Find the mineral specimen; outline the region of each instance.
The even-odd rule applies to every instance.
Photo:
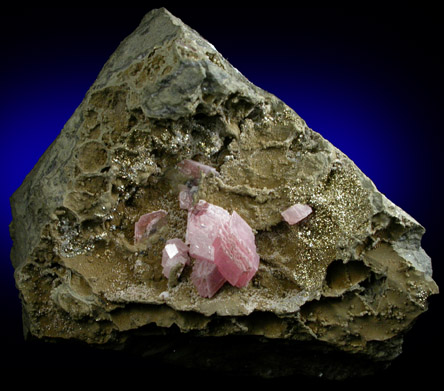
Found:
[[[368,373],[385,366],[401,353],[403,336],[427,307],[427,298],[439,290],[432,278],[431,260],[420,246],[424,228],[412,217],[388,200],[348,157],[310,128],[296,113],[275,96],[253,85],[201,36],[163,8],[148,12],[134,32],[119,45],[66,125],[12,197],[12,260],[23,307],[25,333],[44,340],[79,340],[90,344],[123,348],[137,345],[143,354],[156,354],[157,360],[271,376],[301,373],[336,378]],[[161,259],[167,240],[186,237],[194,268],[186,267],[173,285],[164,277]],[[281,212],[295,204],[308,205],[315,211],[300,225],[283,222]],[[253,278],[241,289],[226,283],[216,263],[228,261],[233,253],[240,262],[237,269],[224,274],[235,284],[243,286],[258,266]],[[151,230],[150,217],[133,226],[149,211],[163,211],[169,215],[161,229]],[[216,225],[225,235],[213,246]]]

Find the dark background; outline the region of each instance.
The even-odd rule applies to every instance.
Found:
[[[420,222],[427,229],[422,246],[433,259],[434,277],[439,286],[443,286],[443,264],[440,251],[443,219],[441,184],[444,176],[442,158],[443,68],[442,47],[443,30],[438,9],[324,8],[215,8],[177,7],[150,2],[147,8],[10,8],[2,10],[0,18],[0,166],[3,189],[0,193],[0,268],[2,308],[1,315],[2,355],[7,361],[3,368],[79,368],[140,368],[145,375],[160,376],[169,368],[147,369],[145,363],[133,357],[110,352],[97,352],[73,346],[44,345],[24,342],[21,327],[21,307],[15,287],[9,253],[12,243],[7,229],[11,219],[9,199],[80,103],[102,67],[121,41],[135,29],[145,13],[156,7],[164,6],[207,39],[242,73],[255,84],[276,95],[296,111],[313,128],[349,156],[373,180],[380,191]],[[442,300],[439,294],[431,298],[429,311],[421,316],[406,338],[403,355],[384,373],[365,380],[365,384],[409,383],[426,379],[438,379],[441,371],[442,327],[440,323]],[[323,384],[322,380],[310,381],[294,378],[295,384]],[[260,381],[264,385],[280,385],[283,379]],[[363,380],[352,380],[344,384],[359,385]]]

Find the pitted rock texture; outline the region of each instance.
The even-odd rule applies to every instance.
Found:
[[[384,365],[401,353],[402,338],[417,317],[427,309],[427,298],[439,290],[432,278],[431,262],[419,243],[425,228],[386,198],[350,159],[312,129],[291,109],[274,96],[251,84],[241,73],[230,65],[210,43],[163,8],[147,13],[136,30],[119,45],[69,121],[11,199],[13,218],[11,233],[14,243],[11,255],[23,307],[25,333],[41,339],[74,339],[101,346],[122,346],[130,338],[145,338],[145,353],[154,350],[165,360],[175,360],[148,339],[164,335],[169,347],[173,340],[194,339],[204,354],[213,355],[213,360],[191,360],[198,365],[234,366],[230,354],[235,343],[246,347],[242,358],[244,371],[267,376],[295,373],[315,374],[320,371],[334,379]],[[180,189],[186,189],[188,178],[176,166],[187,158],[215,168],[220,175],[203,176],[193,196],[240,215],[254,231],[260,261],[259,270],[246,287],[240,289],[226,284],[211,298],[200,297],[186,269],[173,287],[162,273],[162,251],[168,239],[185,239],[188,211],[178,203]],[[134,226],[142,215],[160,210],[168,212],[168,222],[146,241],[134,244]],[[288,225],[280,214],[294,204],[310,205],[312,214],[300,224]],[[258,352],[270,360],[256,361]],[[360,362],[365,370],[355,371]]]

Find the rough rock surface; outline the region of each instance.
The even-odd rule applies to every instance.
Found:
[[[374,188],[374,184],[342,153],[308,126],[296,113],[276,97],[251,84],[204,39],[163,8],[148,13],[134,33],[123,41],[108,61],[76,111],[11,199],[13,218],[11,233],[14,243],[11,255],[23,307],[24,333],[43,339],[75,339],[97,346],[125,346],[129,340],[136,339],[138,348],[168,362],[215,367],[269,376],[302,373],[336,378],[365,373],[384,366],[401,353],[403,335],[427,308],[427,297],[439,291],[432,277],[431,261],[419,244],[425,228]],[[240,215],[254,230],[260,263],[258,272],[246,287],[240,289],[226,284],[211,298],[200,297],[186,271],[175,286],[170,288],[161,268],[162,250],[167,239],[184,239],[188,213],[178,203],[180,185],[187,186],[188,178],[177,170],[177,163],[189,158],[215,168],[220,175],[202,175],[196,197]],[[168,212],[168,223],[147,243],[134,243],[134,225],[143,214],[160,210]],[[296,203],[308,205],[314,210],[309,219],[293,226],[282,221],[281,211]],[[179,354],[171,354],[171,344]]]

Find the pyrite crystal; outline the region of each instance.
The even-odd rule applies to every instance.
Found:
[[[14,242],[11,255],[22,303],[25,334],[44,340],[76,339],[95,346],[126,347],[129,340],[138,342],[139,350],[167,363],[217,368],[267,376],[303,374],[340,378],[355,374],[366,374],[385,366],[401,353],[403,335],[427,308],[427,298],[439,290],[432,278],[431,261],[419,244],[425,228],[386,198],[349,158],[310,128],[296,113],[276,97],[255,86],[227,62],[210,43],[163,8],[148,13],[137,28],[115,51],[71,118],[11,199],[13,218],[10,231]],[[199,264],[192,273],[190,266],[198,261],[192,257],[188,260],[185,244],[188,216],[197,202],[206,202],[239,217],[252,229],[260,261],[256,274],[242,288],[226,283],[210,298],[200,295],[193,279],[201,281],[216,270],[214,263]],[[141,217],[157,211],[165,211],[164,223],[144,225],[139,241],[134,239],[135,226]],[[294,205],[306,205],[311,214],[296,224],[288,224],[281,214]],[[162,256],[165,262],[180,266],[173,285],[163,273]],[[199,162],[197,173],[195,179],[183,174],[183,162]],[[220,245],[230,262],[230,239]],[[166,243],[181,243],[163,255]],[[180,250],[183,257],[177,262],[173,259]],[[172,345],[179,354],[170,354]]]

